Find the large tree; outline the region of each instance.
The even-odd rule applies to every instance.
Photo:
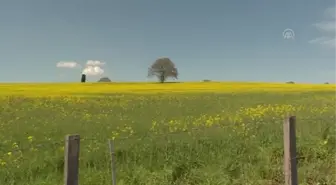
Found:
[[[166,81],[169,77],[177,79],[178,75],[178,73],[177,68],[176,68],[174,63],[168,58],[164,57],[157,59],[150,67],[148,70],[148,77],[156,76],[159,80],[162,83]]]

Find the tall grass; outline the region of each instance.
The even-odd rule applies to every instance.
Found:
[[[153,93],[169,87],[149,85],[152,90],[147,94],[142,86],[142,93],[136,94],[126,90],[129,85],[117,89],[117,85],[108,88],[104,85],[94,85],[101,90],[98,95],[93,89],[89,97],[84,91],[91,88],[91,85],[80,90],[79,85],[72,89],[65,85],[59,92],[68,91],[60,96],[46,97],[47,92],[57,95],[58,90],[50,85],[40,85],[29,90],[26,97],[20,96],[10,96],[10,91],[17,92],[21,87],[11,85],[8,91],[0,97],[0,184],[17,185],[54,185],[63,183],[64,135],[76,132],[81,135],[80,172],[80,185],[103,185],[111,183],[110,162],[107,140],[113,138],[116,150],[118,185],[159,185],[166,184],[189,185],[262,184],[283,184],[283,152],[282,123],[284,115],[290,113],[297,116],[297,130],[299,179],[302,184],[335,184],[335,90],[319,88],[310,91],[293,84],[295,91],[285,90],[287,86],[278,85],[277,90],[246,92],[242,90],[244,86],[232,85],[232,90],[224,90],[213,83],[208,83],[208,89],[218,89],[210,93],[206,91],[180,92],[182,85],[175,89],[178,93]],[[207,89],[207,85],[191,84],[191,89],[200,86]],[[175,86],[169,85],[170,90]],[[255,88],[263,86],[259,84]]]

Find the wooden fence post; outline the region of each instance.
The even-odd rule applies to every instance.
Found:
[[[78,135],[67,135],[65,139],[65,146],[64,153],[65,156],[64,161],[64,184],[67,185],[78,185],[79,161],[80,141],[80,136]]]
[[[112,181],[112,185],[116,185],[117,184],[116,181],[116,175],[115,160],[115,156],[114,147],[113,143],[114,144],[112,140],[109,140],[109,146],[111,158],[111,169]]]
[[[289,116],[291,117],[287,117],[284,121],[283,130],[284,128],[284,169],[285,181],[285,185],[298,185],[297,167],[296,150],[296,130],[295,132],[296,117],[294,116]]]

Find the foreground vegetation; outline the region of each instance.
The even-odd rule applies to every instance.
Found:
[[[334,85],[265,84],[264,84],[258,83],[183,83],[179,84],[7,84],[0,85],[0,184],[13,185],[50,185],[63,184],[63,153],[64,135],[72,133],[81,134],[80,185],[105,185],[111,183],[110,161],[107,140],[113,138],[116,150],[118,185],[163,185],[167,184],[186,185],[283,184],[283,149],[282,126],[283,118],[288,112],[297,116],[297,122],[299,181],[303,184],[335,184],[335,89]]]

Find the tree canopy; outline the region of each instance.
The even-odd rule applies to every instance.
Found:
[[[164,82],[168,79],[166,78],[173,78],[177,79],[178,75],[178,73],[177,68],[176,68],[174,63],[168,58],[166,57],[161,57],[163,58],[158,58],[150,67],[148,70],[148,77],[156,76],[159,80],[159,81],[163,83]]]

